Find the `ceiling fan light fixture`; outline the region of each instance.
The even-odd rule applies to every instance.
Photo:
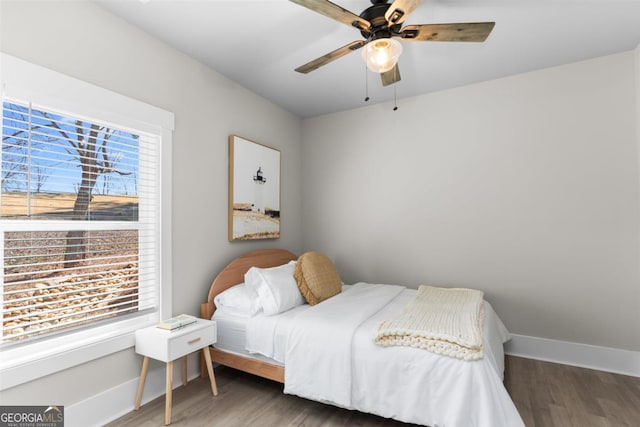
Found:
[[[380,38],[367,43],[362,50],[362,56],[367,66],[372,72],[379,73],[383,73],[390,70],[395,66],[402,51],[402,46],[400,42],[391,38]]]

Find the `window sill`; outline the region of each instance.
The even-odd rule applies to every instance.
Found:
[[[3,350],[0,354],[0,390],[4,390],[54,373],[75,366],[85,363],[134,346],[135,342],[134,332],[137,329],[157,323],[157,316],[147,315],[142,318],[138,317],[104,327],[76,333],[38,343],[19,346],[14,349]]]

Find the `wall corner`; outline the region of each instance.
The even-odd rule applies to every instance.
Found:
[[[635,98],[635,110],[634,114],[635,124],[635,130],[637,161],[637,168],[638,188],[640,193],[640,43],[634,50],[633,72],[634,76]],[[640,284],[637,291],[637,302],[639,308],[640,306]],[[640,234],[638,237],[638,246],[640,249]],[[638,310],[638,319],[640,322],[640,310]],[[640,271],[640,258],[638,261],[638,268]],[[639,217],[637,221],[640,221]]]

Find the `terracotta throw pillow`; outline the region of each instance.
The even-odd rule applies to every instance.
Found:
[[[295,266],[294,275],[299,289],[307,302],[311,305],[315,305],[341,292],[342,288],[342,283],[333,263],[327,256],[317,252],[306,252],[299,257]]]

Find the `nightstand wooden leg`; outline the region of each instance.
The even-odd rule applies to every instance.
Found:
[[[187,384],[187,356],[185,355],[182,359],[182,382],[183,386],[186,386]]]
[[[141,374],[137,391],[135,403],[134,410],[138,410],[140,406],[144,387],[148,371],[149,361],[149,357],[144,357],[143,362]]]
[[[172,389],[173,367],[173,361],[168,361],[166,368],[166,392],[165,415],[165,425],[169,425],[171,422],[171,417],[172,395]]]
[[[217,387],[214,373],[212,363],[209,347],[202,348],[202,350],[206,363],[207,371],[210,379],[211,389],[214,396],[218,395]]]

